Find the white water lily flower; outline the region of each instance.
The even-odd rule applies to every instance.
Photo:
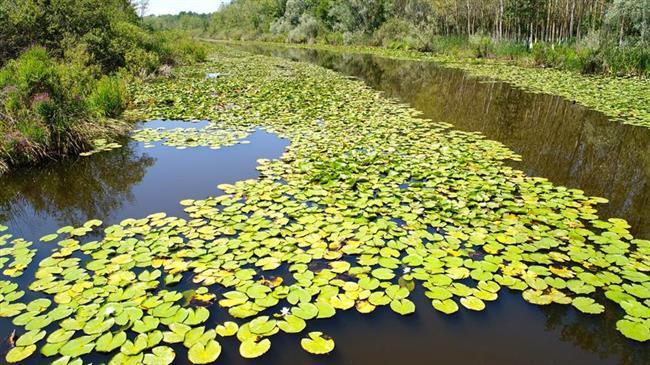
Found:
[[[112,315],[115,311],[115,308],[111,307],[107,307],[105,310],[105,315],[110,316],[108,315]]]
[[[283,307],[281,310],[281,314],[282,316],[286,316],[290,313],[290,309],[287,307]]]
[[[410,273],[411,272],[411,268],[409,267],[404,267],[403,269],[403,273],[406,274]]]

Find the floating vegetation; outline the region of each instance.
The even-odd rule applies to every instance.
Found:
[[[456,131],[446,124],[416,118],[418,113],[342,76],[315,66],[221,50],[217,60],[202,66],[180,69],[177,78],[135,87],[140,106],[152,117],[220,120],[222,130],[248,131],[258,125],[291,139],[292,144],[279,160],[258,160],[259,179],[219,185],[226,194],[201,200],[182,200],[187,218],[171,217],[161,212],[137,219],[132,217],[112,226],[93,220],[80,227],[64,227],[42,239],[53,253],[39,261],[28,289],[6,280],[0,284],[0,317],[10,317],[21,333],[6,357],[7,362],[18,362],[38,352],[60,364],[80,363],[86,355],[97,352],[111,355],[110,364],[169,364],[177,359],[176,346],[185,347],[189,361],[198,365],[217,361],[222,351],[221,338],[236,336],[242,358],[257,358],[269,351],[276,333],[290,333],[309,353],[326,354],[334,350],[334,341],[320,332],[302,333],[310,321],[322,321],[348,310],[371,315],[379,307],[389,308],[397,315],[409,315],[418,310],[437,310],[444,316],[463,310],[482,311],[505,290],[518,291],[529,303],[570,305],[589,316],[603,312],[605,299],[619,306],[624,314],[616,325],[621,334],[639,342],[650,340],[650,242],[633,238],[624,219],[599,219],[595,206],[606,200],[587,196],[580,190],[555,186],[543,178],[529,177],[503,163],[519,157],[504,146],[475,133]],[[4,235],[0,252],[10,274],[21,275],[34,255],[29,243]],[[424,288],[433,308],[417,308],[409,298],[416,287]],[[232,76],[214,83],[204,77],[207,70],[227,70]],[[25,290],[33,291],[38,299],[21,301]],[[170,94],[187,104],[165,102]],[[240,108],[213,108],[230,102]]]
[[[182,149],[194,147],[208,147],[212,149],[218,149],[222,147],[235,145],[239,143],[244,144],[249,143],[243,139],[249,136],[249,131],[243,130],[228,130],[220,129],[215,125],[211,124],[202,128],[176,128],[168,129],[163,127],[157,128],[146,128],[135,131],[132,137],[134,140],[147,143],[149,145],[153,142],[160,142],[164,145]]]
[[[118,143],[113,142],[109,142],[105,139],[95,139],[92,144],[94,148],[92,150],[80,153],[79,155],[85,157],[91,156],[97,153],[108,151],[122,147],[122,145]]]
[[[321,44],[297,44],[235,41],[217,41],[221,43],[233,43],[237,44],[295,48],[317,49],[336,52],[365,53],[396,59],[431,61],[453,68],[460,69],[474,76],[505,81],[527,91],[561,96],[604,114],[614,120],[627,124],[650,127],[650,83],[647,78],[637,77],[589,76],[569,71],[550,68],[524,67],[497,60],[471,58],[465,59],[453,56],[374,47],[356,46],[336,46]]]

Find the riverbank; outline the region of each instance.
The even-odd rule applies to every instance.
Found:
[[[531,92],[558,95],[604,114],[614,121],[650,128],[650,80],[638,77],[588,76],[573,72],[546,68],[528,67],[512,64],[502,60],[463,58],[412,51],[396,50],[376,47],[358,46],[337,46],[318,44],[311,45],[263,42],[252,42],[203,39],[210,42],[252,45],[270,45],[279,47],[313,49],[344,53],[366,53],[396,59],[436,62],[444,66],[463,70],[473,76],[494,79],[507,82],[517,87]]]

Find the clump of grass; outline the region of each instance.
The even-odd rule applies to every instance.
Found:
[[[0,152],[0,160],[4,169],[13,164],[34,162],[46,156],[67,154],[79,151],[88,146],[94,138],[114,135],[126,129],[125,123],[109,119],[119,117],[126,107],[128,96],[124,83],[116,77],[105,77],[97,80],[95,69],[86,66],[81,56],[83,52],[78,53],[77,58],[64,61],[57,61],[50,57],[43,47],[33,47],[25,52],[18,58],[7,63],[0,72],[0,131],[4,138]]]
[[[98,115],[102,117],[117,118],[123,113],[127,106],[127,91],[125,82],[121,79],[117,77],[103,76],[96,84],[94,89],[88,98],[88,103],[91,109]]]

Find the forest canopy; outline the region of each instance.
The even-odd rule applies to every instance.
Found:
[[[217,38],[249,40],[268,40],[301,43],[357,44],[426,51],[445,52],[467,49],[477,57],[500,56],[515,58],[523,54],[530,55],[541,65],[574,68],[587,72],[610,71],[628,73],[646,73],[650,66],[648,23],[650,19],[650,0],[234,0],[213,15],[207,34]]]

